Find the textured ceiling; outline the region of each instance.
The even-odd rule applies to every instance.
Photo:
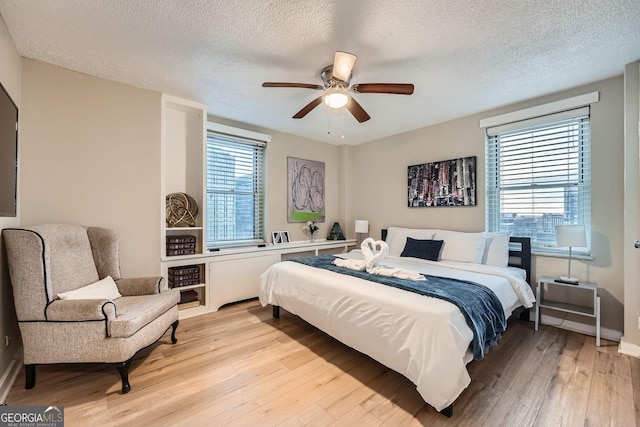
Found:
[[[357,144],[622,74],[625,64],[640,59],[640,3],[636,0],[495,0],[491,1],[363,0],[187,0],[54,0],[0,0],[0,10],[21,55],[106,79],[204,102],[210,114],[336,144]],[[324,66],[332,63],[336,49],[357,54],[352,83],[384,82],[415,83],[415,95],[355,94],[357,100],[373,118],[361,125],[349,114],[319,106],[300,121],[290,117],[321,93],[310,89],[261,88],[263,80],[322,84],[319,74]]]

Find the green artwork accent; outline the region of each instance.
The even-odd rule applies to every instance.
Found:
[[[311,221],[315,220],[323,216],[323,214],[318,212],[309,212],[293,211],[291,212],[290,213],[290,218],[294,220],[294,221],[298,221],[302,222]]]

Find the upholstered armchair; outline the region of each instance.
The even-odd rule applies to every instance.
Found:
[[[166,283],[162,277],[137,278],[121,278],[119,259],[119,237],[114,231],[102,228],[73,225],[52,224],[20,229],[4,229],[2,233],[6,247],[10,278],[13,289],[16,312],[22,337],[27,390],[35,386],[35,366],[42,364],[71,363],[101,363],[114,364],[120,373],[122,381],[122,394],[131,390],[128,378],[129,368],[135,354],[140,350],[156,342],[172,327],[171,342],[176,343],[175,331],[178,325],[178,311],[179,291],[167,289]]]

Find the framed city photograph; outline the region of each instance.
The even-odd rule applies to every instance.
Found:
[[[408,207],[466,206],[476,206],[476,156],[468,157],[408,166]]]

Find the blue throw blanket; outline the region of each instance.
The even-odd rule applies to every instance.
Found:
[[[473,282],[436,276],[424,275],[427,281],[417,281],[370,274],[362,271],[356,271],[343,267],[339,267],[333,264],[334,256],[330,255],[325,255],[316,257],[291,259],[291,261],[352,276],[416,293],[445,300],[454,304],[460,309],[473,333],[472,349],[474,360],[481,360],[490,347],[497,345],[501,339],[501,335],[506,329],[506,321],[503,308],[498,298],[493,291],[484,286]]]

